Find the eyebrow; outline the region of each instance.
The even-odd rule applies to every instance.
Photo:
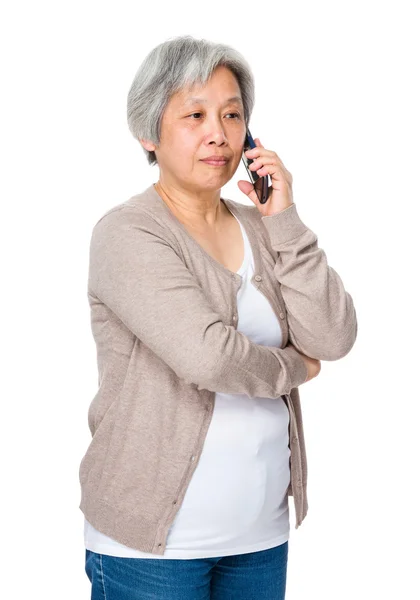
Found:
[[[207,103],[207,100],[203,98],[195,97],[190,97],[181,105],[184,106],[199,103]],[[242,100],[240,96],[233,96],[226,100],[225,105],[231,103],[235,102],[242,105]]]

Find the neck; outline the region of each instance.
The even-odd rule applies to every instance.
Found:
[[[154,186],[157,192],[174,213],[181,221],[199,229],[214,228],[218,225],[225,214],[225,208],[224,204],[221,200],[219,191],[199,195],[168,185],[160,179]]]

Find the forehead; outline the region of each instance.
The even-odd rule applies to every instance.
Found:
[[[208,103],[208,99],[198,96],[186,96],[181,102],[181,107],[183,107],[195,104],[204,104]],[[236,95],[228,97],[223,104],[228,104],[233,103],[242,104],[242,100],[240,96]]]
[[[175,104],[182,109],[195,104],[207,104],[212,97],[220,101],[223,106],[233,103],[242,106],[243,104],[241,93],[237,78],[231,70],[224,66],[219,65],[214,71],[208,81],[203,86],[199,83],[188,85],[175,94]]]

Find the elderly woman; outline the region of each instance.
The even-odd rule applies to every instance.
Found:
[[[260,144],[247,153],[258,176],[271,175],[268,202],[261,204],[250,181],[238,181],[239,190],[252,202],[243,203],[220,197],[222,187],[237,173],[255,96],[251,68],[237,50],[188,36],[170,39],[152,50],[140,67],[128,95],[128,121],[131,132],[141,144],[151,165],[159,165],[159,181],[104,213],[93,228],[90,249],[88,295],[99,370],[99,389],[89,407],[88,422],[93,437],[80,466],[81,509],[85,517],[86,572],[92,584],[92,598],[190,600],[239,598],[265,600],[285,598],[289,529],[288,497],[293,496],[297,529],[307,514],[307,465],[298,386],[318,375],[321,360],[336,360],[348,354],[356,339],[357,323],[353,301],[336,272],[330,267],[314,233],[301,221],[292,198],[292,178],[277,154]]]

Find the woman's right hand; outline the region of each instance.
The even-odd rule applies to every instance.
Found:
[[[294,347],[297,352],[301,355],[305,363],[307,368],[308,374],[307,378],[304,383],[305,383],[315,377],[320,373],[321,367],[321,361],[313,358],[309,357],[302,353]]]

